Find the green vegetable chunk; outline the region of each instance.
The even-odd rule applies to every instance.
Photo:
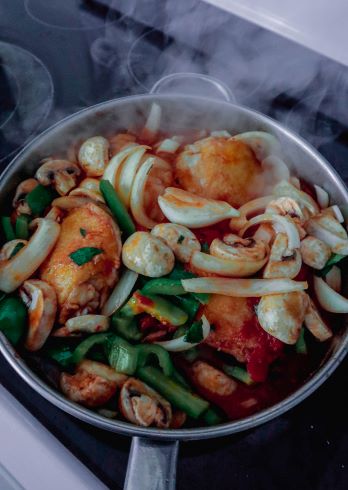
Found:
[[[142,289],[142,293],[146,295],[147,294],[151,294],[174,295],[183,295],[187,294],[182,285],[180,279],[158,278],[160,279],[155,279],[148,281]]]
[[[223,419],[223,418],[222,414],[214,408],[210,407],[203,415],[203,419],[206,425],[210,426],[215,425],[222,423]]]
[[[26,197],[25,199],[31,210],[34,215],[42,215],[46,208],[50,205],[53,200],[57,195],[53,189],[49,187],[46,187],[40,184],[38,184]]]
[[[92,247],[83,247],[79,249],[78,249],[70,254],[69,256],[73,262],[79,266],[81,266],[91,261],[93,257],[102,253],[103,253],[103,250],[98,248]]]
[[[122,338],[117,336],[113,336],[106,345],[106,352],[108,359],[109,363],[117,372],[129,375],[133,375],[137,369],[138,361],[138,351],[136,347],[129,344],[126,340]]]
[[[316,271],[316,275],[320,277],[325,277],[330,270],[331,270],[333,266],[348,257],[346,255],[336,254],[332,254],[331,256],[323,268],[322,270]]]
[[[65,345],[63,346],[55,346],[49,347],[44,349],[44,354],[48,357],[55,360],[55,361],[59,363],[62,367],[67,368],[73,364],[73,355],[74,349],[70,346]]]
[[[199,418],[209,407],[209,403],[198,396],[192,393],[181,385],[181,384],[166,376],[158,369],[149,366],[147,367],[139,368],[137,371],[137,375],[142,381],[146,383],[159,393],[174,406],[180,410],[184,411],[189,416],[195,419]]]
[[[113,214],[122,231],[123,231],[126,237],[134,233],[136,230],[135,226],[124,205],[118,196],[116,192],[110,182],[106,180],[100,180],[100,190],[106,202]]]
[[[300,335],[295,345],[295,349],[298,354],[307,354],[307,346],[305,340],[305,331],[304,327],[302,327],[300,333]]]
[[[87,232],[84,228],[80,228],[80,233],[82,237],[86,237],[87,233]]]
[[[183,325],[187,321],[188,317],[187,313],[180,309],[170,302],[163,298],[156,295],[142,294],[142,291],[136,291],[124,306],[120,310],[121,315],[128,316],[137,315],[141,313],[147,313],[163,323],[168,323],[177,326]]]
[[[13,345],[17,345],[25,333],[27,324],[27,310],[21,299],[17,297],[5,297],[0,303],[0,331],[3,332],[8,339]]]
[[[180,296],[174,296],[174,297],[170,299],[173,300],[175,304],[188,314],[188,320],[191,321],[195,318],[200,306],[200,302],[196,300],[193,296],[189,294],[190,295]]]
[[[251,385],[255,383],[254,382],[249,373],[243,368],[239,366],[230,366],[225,364],[224,366],[223,364],[223,370],[227,375],[239,380],[240,381],[247,385]]]
[[[30,216],[24,214],[17,217],[15,227],[16,238],[21,239],[27,240],[29,237],[29,226]]]
[[[104,345],[113,335],[109,333],[100,333],[92,335],[81,342],[76,348],[73,353],[71,360],[73,364],[77,364],[83,360],[87,355],[90,350],[93,347],[97,345]]]
[[[111,328],[119,335],[129,341],[140,341],[144,335],[139,331],[135,318],[130,316],[123,316],[119,313],[115,313],[112,317],[111,324]]]
[[[158,345],[152,344],[142,344],[136,346],[138,353],[138,368],[144,367],[147,363],[150,356],[155,356],[163,372],[167,376],[172,376],[174,369],[169,353],[162,347]]]
[[[184,341],[190,343],[198,343],[202,341],[203,340],[203,336],[202,321],[200,320],[198,321],[193,323],[187,331],[184,338]]]
[[[182,279],[188,279],[195,278],[198,276],[186,270],[185,270],[183,266],[181,264],[177,263],[174,268],[168,276],[168,278],[173,279],[181,280]],[[210,296],[208,293],[190,293],[191,297],[192,296],[196,299],[202,304],[206,304],[209,302]]]
[[[11,218],[7,216],[2,216],[1,218],[1,222],[5,238],[6,242],[13,240],[16,238],[15,233],[12,226],[11,222]]]

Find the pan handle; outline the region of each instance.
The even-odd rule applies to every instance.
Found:
[[[210,76],[197,73],[174,73],[163,77],[156,82],[150,91],[151,94],[166,93],[178,93],[190,95],[200,95],[212,98],[226,100],[235,103],[236,99],[234,95],[226,84],[220,80]]]
[[[147,490],[151,489],[162,490],[175,490],[176,480],[176,469],[179,441],[164,441],[137,437],[133,437],[129,458],[124,488],[124,490]]]

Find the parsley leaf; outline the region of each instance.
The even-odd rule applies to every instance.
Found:
[[[24,243],[20,242],[18,243],[17,243],[12,252],[9,258],[11,259],[12,258],[24,247]]]
[[[193,323],[187,331],[184,337],[184,341],[186,342],[193,343],[199,343],[203,338],[202,320]]]
[[[82,237],[86,237],[87,233],[87,232],[84,228],[80,228],[80,235],[81,233]]]
[[[85,264],[92,260],[93,257],[102,253],[103,253],[103,250],[98,248],[92,247],[83,247],[71,253],[69,256],[75,264],[79,265],[80,266]]]
[[[180,235],[177,241],[178,244],[181,244],[185,238],[183,235]]]
[[[347,257],[347,256],[339,254],[332,254],[325,265],[322,269],[316,272],[316,275],[320,277],[325,277],[327,273],[331,270],[333,266],[339,262]]]
[[[210,248],[207,242],[203,242],[201,248],[203,253],[207,253],[209,252],[209,248]]]

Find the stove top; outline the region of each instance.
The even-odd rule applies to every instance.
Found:
[[[243,20],[197,0],[158,1],[122,0],[13,0],[0,3],[0,168],[4,168],[17,151],[36,134],[63,117],[87,106],[112,98],[146,92],[162,76],[177,72],[203,73],[220,79],[229,87],[237,102],[266,113],[299,133],[313,144],[334,166],[348,183],[348,68]],[[297,408],[277,419],[252,431],[220,440],[181,444],[178,471],[178,488],[227,489],[231,487],[257,489],[345,489],[348,484],[347,468],[348,436],[345,398],[342,388],[346,386],[347,360],[323,387]],[[48,403],[24,384],[2,358],[0,364],[0,380],[38,419],[111,488],[122,488],[130,443],[128,439],[96,429],[70,417]]]

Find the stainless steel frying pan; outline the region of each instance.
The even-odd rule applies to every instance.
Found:
[[[142,127],[153,101],[159,103],[163,112],[162,129],[172,132],[189,129],[229,130],[233,134],[251,130],[262,130],[274,134],[281,142],[285,158],[293,173],[309,181],[324,186],[336,203],[340,205],[344,214],[348,217],[348,192],[340,177],[325,159],[312,147],[298,136],[264,115],[234,103],[228,88],[216,80],[191,74],[191,88],[193,78],[207,92],[209,83],[217,99],[211,97],[212,91],[208,92],[208,97],[178,94],[178,85],[187,85],[188,75],[178,74],[161,79],[149,94],[129,97],[108,101],[86,109],[64,119],[44,132],[23,149],[9,165],[0,177],[0,209],[9,208],[9,199],[18,183],[35,172],[42,158],[59,151],[79,139],[123,129]],[[133,437],[125,486],[126,490],[159,489],[174,489],[178,441],[214,438],[227,435],[255,427],[283,413],[301,402],[328,378],[345,356],[348,348],[348,330],[333,338],[328,354],[318,369],[302,387],[279,403],[252,416],[217,426],[187,429],[167,430],[138,427],[122,421],[107,419],[85,408],[70,401],[43,381],[20,359],[4,336],[0,333],[0,350],[12,367],[32,388],[61,409],[82,420],[100,428]]]

